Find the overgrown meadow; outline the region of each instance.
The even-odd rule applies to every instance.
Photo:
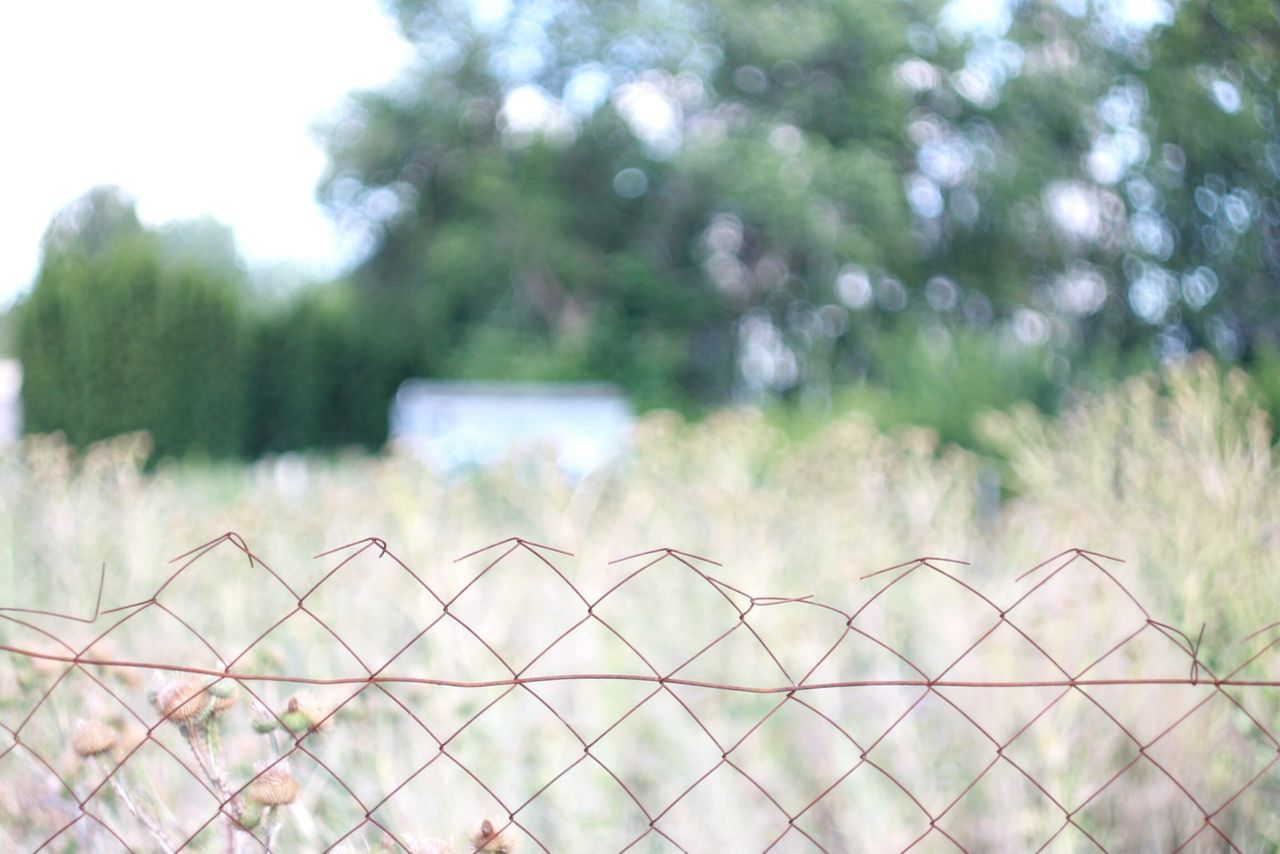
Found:
[[[544,452],[525,453],[492,470],[443,477],[408,455],[287,456],[245,465],[164,462],[148,470],[145,437],[121,437],[76,456],[55,438],[32,438],[0,459],[0,605],[92,616],[104,565],[103,610],[146,601],[182,563],[170,558],[234,530],[279,579],[227,542],[198,558],[149,604],[83,623],[9,611],[0,620],[0,644],[57,656],[92,645],[90,656],[154,667],[83,665],[0,653],[0,848],[30,850],[86,812],[50,845],[56,851],[158,850],[188,841],[192,850],[508,850],[690,850],[888,850],[919,842],[926,849],[1033,850],[1052,837],[1058,849],[1172,849],[1207,822],[1248,850],[1276,850],[1280,779],[1272,733],[1280,723],[1277,691],[1176,685],[938,689],[906,685],[757,694],[651,681],[572,680],[441,688],[411,679],[502,683],[512,677],[583,673],[653,674],[757,688],[828,682],[934,678],[973,646],[949,675],[979,681],[1038,681],[1070,675],[1185,678],[1194,646],[1201,674],[1225,675],[1273,638],[1246,636],[1280,617],[1280,481],[1270,427],[1242,376],[1198,361],[1082,399],[1055,418],[1024,409],[982,415],[975,428],[987,453],[942,446],[926,431],[884,431],[852,414],[800,439],[757,414],[728,412],[694,424],[660,412],[640,420],[633,451],[612,470],[571,482]],[[1125,560],[1076,561],[1008,614],[1040,647],[993,623],[1047,572],[1015,580],[1039,561],[1076,546]],[[995,604],[924,566],[859,611],[895,574],[860,577],[919,555],[964,559],[969,565],[936,563]],[[665,558],[617,586],[651,559],[609,561],[663,546],[716,560]],[[513,535],[574,554],[504,546],[456,562],[455,558]],[[1241,673],[1276,680],[1280,659],[1270,652]],[[229,664],[244,684],[165,668],[220,671]],[[375,535],[392,553],[377,546],[312,556]],[[1225,843],[1207,830],[1192,845],[1208,850]]]

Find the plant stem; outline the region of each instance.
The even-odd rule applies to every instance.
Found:
[[[220,736],[221,727],[218,717],[211,715],[206,721],[204,727],[205,742],[215,779],[225,785],[225,774],[223,768],[224,764]]]
[[[201,770],[215,788],[224,803],[234,810],[237,805],[237,799],[227,786],[223,767],[221,746],[216,718],[211,715],[200,724],[199,737],[193,727],[182,725],[180,729]],[[224,814],[223,819],[227,854],[235,854],[238,847],[234,819],[229,815]],[[202,743],[204,747],[204,753],[199,749]]]
[[[273,754],[276,759],[283,755],[283,752],[275,732],[273,731],[268,734],[269,740],[272,747]]]
[[[264,809],[263,826],[265,830],[265,842],[268,853],[273,850],[275,839],[281,825],[279,821],[279,808],[274,806],[269,806]]]
[[[229,800],[231,795],[221,774],[215,771],[212,765],[213,760],[211,756],[207,758],[200,750],[199,743],[206,742],[207,735],[197,739],[193,729],[184,725],[181,729],[182,734],[201,770],[209,781],[217,790],[224,801]]]
[[[236,810],[238,798],[228,792],[225,777],[225,759],[222,749],[220,736],[221,726],[217,715],[211,715],[205,721],[203,729],[205,745],[209,758],[212,774],[212,781],[233,811]],[[234,821],[228,816],[224,816],[224,830],[226,838],[226,854],[238,854],[238,839]]]
[[[100,768],[108,775],[107,780],[109,784],[130,812],[139,820],[162,847],[166,851],[174,851],[174,846],[169,840],[156,819],[143,810],[133,799],[123,781],[119,779],[119,769],[110,769],[99,755],[97,762]]]

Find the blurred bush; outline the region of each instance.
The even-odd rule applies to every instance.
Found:
[[[337,286],[304,290],[282,306],[253,318],[248,373],[248,391],[251,412],[243,449],[251,455],[297,449],[355,445],[376,449],[386,438],[387,402],[395,391],[395,372],[379,349],[375,326],[362,326],[359,314],[354,313],[346,292]]]
[[[245,379],[246,337],[241,295],[243,280],[234,268],[208,263],[192,253],[169,249],[160,235],[142,229],[127,199],[106,188],[93,191],[58,216],[46,235],[44,261],[34,289],[17,314],[15,349],[24,366],[23,401],[27,432],[63,431],[77,447],[120,433],[145,429],[151,433],[157,453],[167,455],[193,451],[215,456],[240,454],[248,412]]]
[[[338,285],[305,288],[279,303],[252,294],[228,230],[212,222],[181,223],[150,231],[139,224],[130,200],[113,188],[97,188],[67,208],[48,228],[41,271],[31,294],[15,312],[15,351],[24,366],[23,401],[27,433],[62,432],[76,448],[113,436],[143,429],[151,435],[157,457],[194,453],[217,457],[353,445],[377,448],[386,438],[386,405],[405,370],[396,371],[379,348],[377,321],[351,304],[350,295]]]

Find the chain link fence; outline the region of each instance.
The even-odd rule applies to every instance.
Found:
[[[374,537],[322,553],[324,572],[309,585],[271,567],[232,532],[175,559],[175,570],[150,598],[103,610],[103,573],[93,614],[78,616],[18,607],[0,609],[0,842],[7,851],[542,851],[1275,850],[1280,841],[1280,629],[1269,625],[1232,651],[1208,654],[1202,640],[1156,619],[1126,587],[1118,560],[1080,548],[1064,552],[1025,573],[1015,600],[1002,607],[980,590],[963,562],[927,556],[872,573],[870,593],[853,610],[803,597],[755,596],[726,581],[717,562],[670,548],[648,550],[575,575],[568,552],[513,537],[420,574]]]

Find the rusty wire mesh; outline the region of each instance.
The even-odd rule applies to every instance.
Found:
[[[532,850],[1041,850],[1275,850],[1280,786],[1279,638],[1252,635],[1233,666],[1209,660],[1196,639],[1154,618],[1120,580],[1111,558],[1079,548],[1063,552],[1024,574],[1026,590],[1002,608],[964,578],[963,562],[926,556],[869,575],[879,584],[854,611],[799,597],[755,597],[719,578],[715,561],[666,547],[615,560],[604,591],[591,596],[561,568],[569,553],[514,537],[459,558],[450,570],[418,574],[375,537],[318,555],[333,564],[310,586],[291,584],[232,532],[188,552],[152,597],[111,609],[80,617],[15,607],[0,609],[4,747],[0,755],[0,836],[18,850],[451,850],[500,850],[517,842]],[[208,569],[184,600],[181,585]],[[495,576],[520,559],[519,575]]]

